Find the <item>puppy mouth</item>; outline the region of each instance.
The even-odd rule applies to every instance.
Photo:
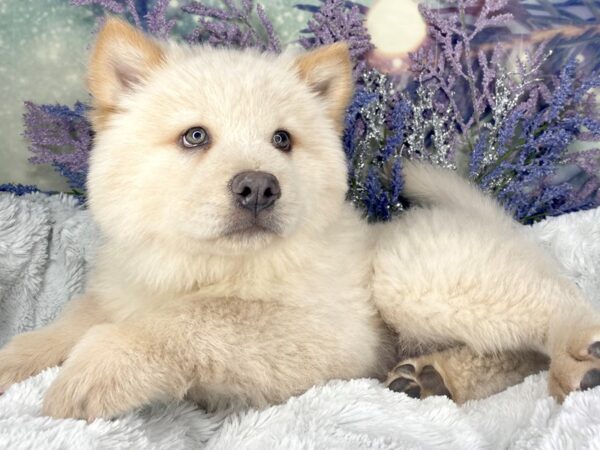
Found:
[[[248,219],[232,221],[226,228],[223,233],[223,237],[231,237],[236,236],[245,237],[249,237],[268,234],[281,234],[281,229],[277,222],[271,218],[266,218],[254,217]]]

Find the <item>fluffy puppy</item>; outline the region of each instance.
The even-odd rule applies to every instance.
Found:
[[[402,361],[388,376],[390,387],[416,397],[443,394],[460,401],[486,395],[551,362],[551,391],[559,400],[575,389],[585,389],[600,384],[600,319],[556,266],[493,201],[451,173],[421,165],[405,164],[406,194],[419,205],[391,223],[369,226],[346,201],[346,165],[340,139],[344,112],[352,93],[351,65],[345,44],[335,44],[308,53],[275,55],[156,42],[119,20],[109,19],[99,34],[90,63],[88,80],[93,99],[93,122],[96,134],[88,182],[90,208],[104,236],[85,294],[68,305],[56,322],[45,328],[15,337],[0,353],[0,385],[10,385],[53,365],[62,364],[61,372],[45,396],[44,413],[54,417],[111,418],[151,402],[187,398],[213,409],[222,404],[261,406],[284,401],[314,385],[334,378],[381,377],[393,366],[395,347],[409,352],[441,350]]]

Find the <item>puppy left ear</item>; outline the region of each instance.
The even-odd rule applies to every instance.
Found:
[[[317,95],[321,97],[327,105],[328,113],[337,126],[338,131],[343,132],[345,111],[350,101],[353,89],[352,66],[348,46],[343,42],[339,42],[322,47],[299,56],[296,60],[296,66],[301,77]]]

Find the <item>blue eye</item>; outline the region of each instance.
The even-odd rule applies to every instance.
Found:
[[[272,138],[272,143],[274,147],[282,151],[287,152],[291,151],[292,147],[292,142],[291,137],[287,131],[283,130],[277,130],[274,134]]]
[[[209,138],[208,134],[204,128],[200,127],[194,127],[187,130],[182,136],[181,141],[183,146],[187,148],[192,148],[196,147],[203,146],[209,143]]]

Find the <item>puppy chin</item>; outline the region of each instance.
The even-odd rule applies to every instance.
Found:
[[[251,214],[244,214],[233,216],[226,226],[222,234],[223,237],[233,237],[237,236],[250,237],[267,234],[282,235],[282,228],[277,216],[270,214],[263,216],[259,215],[258,218]]]

